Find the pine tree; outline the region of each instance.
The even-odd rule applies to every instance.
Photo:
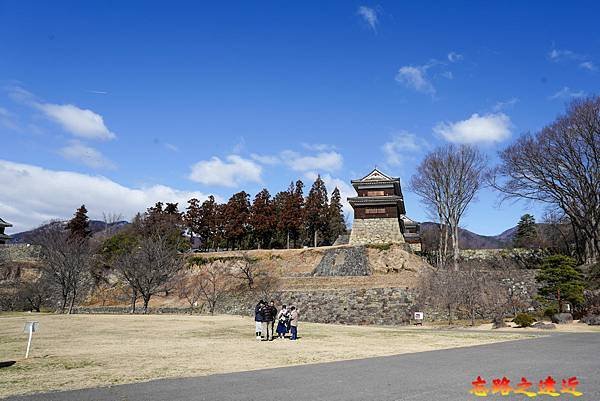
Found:
[[[66,227],[70,231],[69,236],[71,239],[84,240],[91,236],[91,232],[89,229],[89,219],[87,215],[87,210],[84,204],[81,207],[77,209],[75,213],[73,218],[68,222]]]
[[[318,244],[318,232],[322,233],[327,229],[328,199],[326,187],[323,181],[319,175],[313,184],[305,203],[305,226],[307,234],[311,235],[313,244],[316,248]]]
[[[584,299],[583,293],[584,287],[584,283],[582,279],[582,274],[576,269],[576,263],[574,259],[563,255],[554,255],[544,259],[541,268],[536,277],[536,281],[542,285],[537,292],[541,297],[549,301],[557,301],[559,313],[562,311],[562,304],[565,300],[575,305],[582,303]]]
[[[276,218],[275,211],[271,197],[267,189],[262,189],[255,197],[251,207],[250,214],[249,223],[252,229],[253,233],[257,240],[259,248],[264,247],[269,247],[276,224]]]
[[[339,189],[336,187],[333,191],[328,209],[327,224],[327,234],[326,236],[329,244],[333,244],[340,235],[346,233],[347,230],[343,213],[343,210],[341,202],[341,195]]]
[[[522,248],[529,247],[534,247],[537,237],[537,232],[535,220],[534,216],[530,214],[524,214],[520,219],[517,226],[517,230],[514,237],[513,242],[513,246]]]

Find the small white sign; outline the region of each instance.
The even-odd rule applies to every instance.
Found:
[[[29,334],[28,335],[28,340],[25,358],[28,358],[30,351],[32,339],[32,336],[33,332],[37,331],[38,326],[39,322],[35,321],[26,322],[26,323],[24,327],[24,332]]]
[[[36,332],[38,328],[39,322],[35,321],[30,321],[32,322],[26,322],[24,328],[23,332],[26,333],[32,332]]]
[[[414,312],[414,319],[417,320],[423,320],[424,316],[424,313],[422,312]]]

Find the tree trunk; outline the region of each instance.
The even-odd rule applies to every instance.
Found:
[[[131,309],[131,314],[135,314],[136,308],[137,295],[137,291],[134,289],[132,289]]]
[[[148,306],[150,298],[150,296],[143,296],[144,304],[144,314],[147,314],[148,312]]]
[[[68,314],[72,314],[75,301],[76,296],[76,292],[74,289],[71,300],[69,307]]]
[[[317,245],[317,230],[314,230],[314,246],[316,249]]]
[[[290,231],[288,228],[287,233],[287,249],[290,249]]]

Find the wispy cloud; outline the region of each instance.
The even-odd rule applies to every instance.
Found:
[[[448,60],[453,63],[463,60],[464,56],[455,52],[450,52],[447,56]]]
[[[70,144],[60,149],[59,153],[66,159],[72,161],[80,163],[95,169],[114,169],[116,168],[115,164],[106,158],[102,153],[97,150],[78,141],[72,141]]]
[[[550,61],[557,62],[567,60],[580,60],[585,59],[585,55],[580,54],[567,49],[558,49],[554,48],[547,54]]]
[[[289,150],[281,153],[281,157],[284,163],[291,169],[295,171],[308,171],[312,170],[321,171],[330,171],[330,172],[339,170],[342,166],[343,162],[343,158],[341,154],[335,151],[321,152],[314,155],[303,155]]]
[[[88,90],[87,92],[95,94],[106,95],[109,93],[107,91],[93,90]]]
[[[404,66],[399,69],[397,74],[395,80],[407,87],[419,92],[431,95],[435,95],[436,91],[427,74],[427,70],[432,66],[430,64],[419,66]]]
[[[179,152],[179,148],[175,145],[170,143],[165,143],[164,146],[166,149],[175,152]]]
[[[563,99],[578,98],[583,97],[587,94],[583,91],[575,91],[570,89],[570,88],[566,86],[561,89],[549,97],[550,100]]]
[[[377,27],[379,23],[377,10],[373,8],[365,6],[360,6],[357,12],[373,31],[377,33]]]
[[[598,68],[597,67],[593,62],[589,61],[586,61],[579,64],[580,68],[582,68],[591,71],[597,71]]]
[[[455,122],[442,122],[437,124],[432,130],[441,136],[447,141],[455,143],[467,143],[471,144],[500,142],[510,137],[512,124],[509,117],[503,113],[480,115],[476,113],[467,119]]]
[[[519,102],[519,99],[515,97],[512,98],[505,101],[499,101],[492,107],[493,111],[498,112],[512,107],[517,103]]]
[[[548,54],[548,59],[551,61],[556,63],[561,62],[578,62],[578,66],[583,69],[590,71],[597,71],[597,66],[591,61],[589,56],[584,54],[579,53],[566,49],[559,49],[553,48]]]
[[[335,150],[336,146],[335,145],[319,143],[303,143],[301,144],[303,148],[312,151],[322,151]]]
[[[412,133],[402,131],[402,132],[395,134],[390,141],[386,142],[382,147],[386,162],[390,165],[395,166],[401,165],[406,159],[416,152],[418,152],[425,146],[425,142]]]
[[[0,107],[0,125],[12,130],[17,131],[20,129],[18,122],[17,124],[16,116],[12,113],[7,110],[7,109]]]

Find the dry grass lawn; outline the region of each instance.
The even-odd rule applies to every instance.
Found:
[[[254,336],[254,323],[250,318],[237,316],[123,315],[90,315],[0,314],[0,361],[17,360],[17,364],[0,370],[0,398],[18,394],[82,388],[145,381],[158,378],[196,376],[322,362],[406,353],[474,345],[522,338],[532,335],[523,333],[476,332],[429,330],[364,326],[348,326],[302,323],[299,328],[300,341],[279,340],[259,343]],[[39,332],[35,333],[30,358],[24,359],[27,335],[21,331],[27,319],[40,321]]]

